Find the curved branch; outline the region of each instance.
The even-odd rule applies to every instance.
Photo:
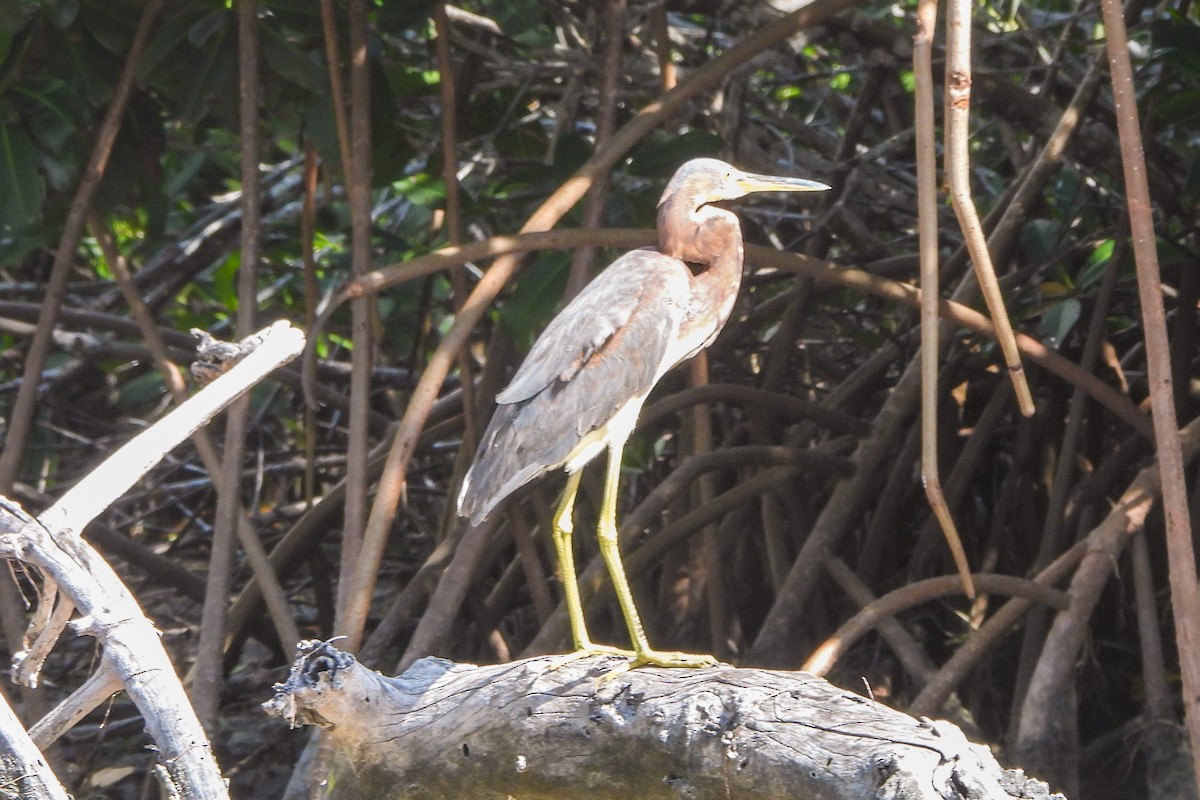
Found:
[[[825,676],[839,658],[861,637],[882,622],[909,608],[943,597],[959,594],[964,589],[958,575],[935,577],[907,585],[890,592],[864,608],[845,623],[809,656],[801,669],[819,676]],[[1026,598],[1058,610],[1066,609],[1071,603],[1067,593],[1026,578],[986,573],[972,574],[973,585],[986,594],[1000,594]]]

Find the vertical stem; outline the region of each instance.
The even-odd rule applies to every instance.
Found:
[[[236,535],[241,512],[241,474],[247,427],[248,399],[242,396],[227,409],[225,436],[209,566],[196,662],[193,671],[193,697],[200,722],[211,735],[219,726],[218,708],[221,691],[225,633],[231,591]],[[238,4],[238,48],[242,229],[236,329],[239,338],[255,332],[260,225],[260,199],[258,168],[260,154],[258,125],[259,105],[257,19],[257,0],[240,0]]]
[[[656,57],[659,65],[660,83],[664,91],[669,91],[675,88],[677,81],[676,71],[671,57],[671,48],[665,3],[659,3],[652,8],[650,14],[650,21]]]
[[[333,0],[320,0],[320,4],[327,68],[330,84],[330,95],[338,141],[343,176],[349,186],[352,164],[349,128],[346,116],[346,107],[342,77],[336,20],[334,14]]]
[[[1032,416],[1036,409],[1027,383],[1015,338],[980,222],[970,192],[968,143],[972,76],[970,63],[971,45],[971,0],[948,0],[947,33],[945,164],[952,203],[974,266],[977,279],[996,329],[996,335],[1023,415]]]
[[[310,336],[315,328],[317,307],[320,300],[320,292],[317,278],[314,247],[316,209],[315,200],[319,174],[319,165],[315,145],[310,141],[305,148],[304,179],[304,195],[300,224],[300,241],[303,269],[304,303],[304,329]],[[316,481],[315,457],[317,429],[316,409],[306,402],[304,421],[304,456],[305,460],[304,493],[306,508],[311,508],[316,494]],[[306,349],[306,356],[311,351],[315,359],[316,349]]]
[[[915,81],[917,186],[921,314],[921,339],[920,362],[922,392],[921,403],[921,474],[927,498],[954,558],[966,596],[974,599],[975,590],[965,552],[943,493],[938,466],[938,434],[937,425],[940,321],[939,316],[939,268],[936,167],[932,65],[932,49],[937,16],[937,0],[920,0],[917,13],[917,27],[913,52]]]
[[[1162,491],[1171,596],[1181,674],[1185,724],[1190,735],[1196,786],[1200,788],[1200,590],[1192,539],[1183,461],[1175,410],[1168,338],[1148,183],[1125,23],[1120,0],[1101,0],[1101,6],[1121,150],[1130,226],[1145,336],[1150,400]]]
[[[347,487],[344,518],[336,632],[347,637],[346,650],[358,650],[375,580],[375,566],[385,535],[369,544],[363,540],[367,509],[368,421],[370,380],[373,363],[371,320],[372,300],[365,297],[352,300],[352,356],[347,463]],[[351,141],[348,192],[351,220],[351,264],[354,278],[364,275],[370,270],[370,237],[371,215],[370,198],[371,164],[369,75],[367,47],[368,22],[365,0],[349,0],[350,90],[349,132]]]
[[[441,116],[443,175],[446,196],[444,225],[449,243],[453,245],[461,244],[463,227],[458,179],[456,111],[457,107],[456,84],[450,56],[450,32],[445,3],[439,2],[434,5],[433,14],[436,36],[436,58],[438,67]],[[464,419],[463,449],[473,451],[478,438],[476,427],[476,402],[471,360],[467,347],[458,353],[458,360]],[[455,266],[450,272],[455,312],[459,311],[469,293],[464,266]]]
[[[611,137],[615,128],[621,68],[621,47],[624,36],[624,23],[627,0],[608,0],[603,17],[603,38],[597,122],[594,146],[599,151]],[[582,223],[582,228],[596,228],[601,226],[605,204],[609,171],[605,169],[596,175],[585,200]],[[573,297],[588,283],[595,254],[595,248],[583,247],[575,251],[565,293],[566,300]]]
[[[728,644],[731,632],[729,604],[726,591],[724,562],[721,556],[718,523],[714,521],[705,526],[702,533],[701,549],[710,634],[710,652],[722,661],[732,656]],[[694,452],[697,456],[712,452],[714,447],[710,409],[708,403],[700,403],[693,406]],[[710,384],[707,353],[702,351],[690,363],[690,383],[694,388]],[[697,479],[698,508],[711,504],[716,494],[714,473],[706,472]]]

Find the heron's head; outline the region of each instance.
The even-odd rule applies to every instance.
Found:
[[[697,158],[689,161],[680,166],[664,190],[659,206],[680,204],[691,212],[707,204],[739,198],[751,193],[772,191],[791,192],[825,191],[831,188],[823,183],[804,179],[763,175],[742,171],[723,161],[711,158]]]
[[[831,188],[821,183],[803,179],[762,175],[745,172],[717,159],[700,158],[688,161],[679,167],[664,191],[658,207],[659,248],[664,254],[690,262],[707,263],[736,244],[740,253],[741,241],[740,228],[736,216],[728,210],[710,204],[736,199],[755,192],[778,191],[822,191]]]

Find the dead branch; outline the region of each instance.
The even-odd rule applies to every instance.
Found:
[[[181,441],[281,363],[297,356],[304,344],[303,334],[286,323],[277,323],[254,337],[258,347],[181,407],[123,446],[35,520],[12,500],[0,497],[0,556],[34,566],[56,590],[42,593],[43,601],[54,605],[39,614],[36,648],[14,657],[27,681],[34,680],[42,660],[67,623],[66,607],[78,608],[79,616],[72,625],[78,633],[95,637],[104,650],[102,670],[113,672],[140,710],[161,757],[161,775],[173,797],[219,800],[229,794],[202,730],[156,630],[114,571],[79,534],[85,526]],[[85,692],[89,698],[106,692],[106,681],[100,679]],[[77,716],[77,711],[63,708],[51,713],[57,719]],[[41,730],[59,730],[59,722],[47,722]],[[17,767],[5,764],[4,772]]]
[[[970,744],[960,730],[949,723],[918,720],[804,673],[738,669],[725,665],[697,670],[638,669],[622,672],[623,662],[609,657],[548,656],[494,666],[463,665],[436,658],[423,658],[396,679],[371,671],[327,643],[313,641],[303,644],[290,676],[265,708],[293,725],[318,725],[334,742],[338,752],[337,797],[459,797],[726,798],[997,798],[1048,796],[1043,784],[1000,767],[986,747]]]

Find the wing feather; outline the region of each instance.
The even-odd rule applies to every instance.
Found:
[[[590,283],[558,313],[540,335],[507,387],[497,395],[497,402],[503,404],[524,401],[549,386],[553,380],[569,381],[614,334],[628,324],[634,313],[643,310],[646,282],[664,274],[664,266],[684,265],[651,249],[641,249],[622,255]]]
[[[482,438],[474,461],[457,500],[460,514],[480,523],[503,498],[544,472],[562,466],[590,433],[604,427],[632,398],[644,399],[670,364],[664,364],[682,317],[682,302],[688,290],[688,269],[683,263],[648,249],[626,254],[607,269],[557,315],[531,349],[509,386],[497,396],[498,407]]]

